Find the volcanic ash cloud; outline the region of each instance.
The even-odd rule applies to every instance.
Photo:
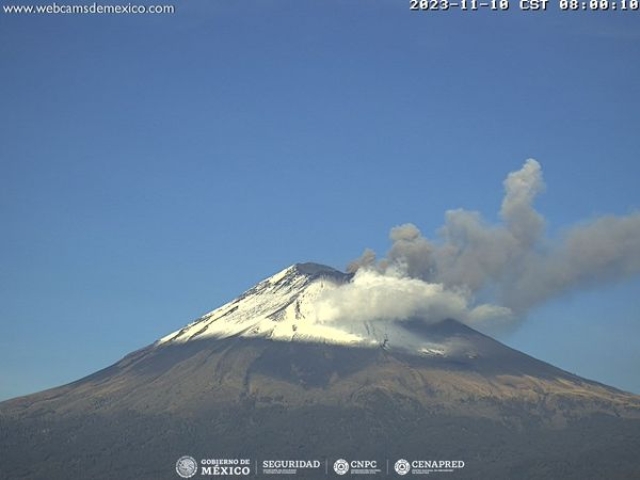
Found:
[[[520,170],[510,173],[503,182],[505,192],[499,213],[501,221],[497,224],[488,223],[480,213],[463,209],[449,210],[435,240],[427,239],[414,224],[403,224],[390,230],[391,247],[384,258],[378,259],[373,251],[368,249],[347,268],[356,274],[350,284],[325,294],[320,300],[326,320],[376,318],[380,320],[402,320],[419,317],[430,322],[452,317],[473,325],[493,326],[521,318],[532,308],[550,299],[577,289],[622,281],[640,273],[640,213],[635,212],[625,216],[604,216],[566,228],[559,239],[551,240],[545,234],[545,219],[533,206],[535,199],[545,188],[541,166],[536,160],[528,159]]]

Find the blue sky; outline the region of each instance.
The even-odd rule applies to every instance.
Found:
[[[639,209],[640,149],[640,33],[635,12],[541,13],[506,12],[409,12],[407,1],[264,1],[238,2],[192,0],[176,2],[175,16],[0,16],[0,223],[0,400],[69,382],[107,366],[238,295],[256,282],[297,261],[315,261],[342,268],[366,247],[385,253],[389,228],[409,221],[433,237],[447,209],[464,207],[497,222],[504,177],[531,156],[541,162],[548,190],[535,203],[546,219],[551,238],[568,226],[607,213],[623,215]],[[640,394],[640,280],[572,293],[531,311],[519,330],[499,337],[507,344],[581,375]]]

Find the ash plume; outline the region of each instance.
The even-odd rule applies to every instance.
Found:
[[[378,259],[373,251],[368,249],[347,268],[355,274],[353,282],[324,298],[325,304],[332,306],[332,317],[354,318],[366,311],[378,312],[378,318],[399,320],[419,316],[429,321],[437,321],[449,315],[468,323],[489,326],[521,318],[532,308],[550,299],[577,289],[621,281],[640,273],[640,212],[635,212],[625,216],[604,216],[566,228],[558,240],[545,237],[545,219],[533,206],[535,199],[545,188],[541,166],[536,160],[528,159],[520,170],[510,173],[503,182],[505,194],[499,212],[501,222],[497,224],[488,223],[480,213],[461,209],[446,211],[444,224],[438,231],[434,240],[425,237],[414,224],[395,226],[390,232],[391,247],[384,258]]]

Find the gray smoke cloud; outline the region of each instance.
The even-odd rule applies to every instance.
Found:
[[[349,302],[343,298],[327,299],[337,304],[366,305],[366,298],[372,299],[370,287],[373,280],[381,287],[387,278],[408,309],[398,311],[398,307],[386,308],[384,298],[392,303],[394,295],[377,298],[375,307],[382,311],[393,311],[395,319],[407,318],[421,312],[445,312],[432,318],[437,321],[445,313],[456,313],[470,324],[479,319],[487,326],[494,320],[502,322],[520,318],[532,307],[573,290],[624,280],[640,273],[640,213],[636,212],[625,216],[605,216],[567,228],[558,240],[545,237],[545,219],[533,206],[536,197],[545,189],[541,166],[536,160],[528,159],[520,170],[510,173],[503,182],[505,192],[499,213],[501,222],[491,225],[477,212],[460,209],[447,211],[444,225],[439,229],[435,240],[427,239],[414,224],[403,224],[390,230],[391,247],[386,256],[379,260],[370,248],[349,265],[349,271],[357,273],[350,291],[338,295],[349,295]],[[406,283],[406,292],[400,279],[416,280],[424,284]],[[347,307],[342,307],[344,316],[352,314]],[[359,284],[369,287],[358,288]]]

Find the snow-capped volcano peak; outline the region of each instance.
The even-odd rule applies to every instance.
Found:
[[[351,276],[327,266],[313,263],[300,263],[291,266],[260,282],[232,301],[208,313],[180,330],[161,339],[158,343],[183,342],[208,338],[224,338],[237,336],[250,337],[263,337],[280,340],[325,341],[333,343],[359,343],[362,339],[341,330],[322,324],[316,309],[316,302],[324,290],[334,289],[349,281]]]
[[[291,266],[262,281],[232,301],[206,314],[183,328],[160,339],[156,345],[167,345],[211,338],[228,338],[232,337],[263,338],[279,341],[296,341],[391,349],[424,355],[442,355],[454,352],[476,355],[477,345],[472,347],[460,334],[443,336],[435,331],[433,327],[419,322],[401,321],[357,320],[349,319],[331,320],[323,300],[329,292],[349,283],[354,276],[323,265],[312,263],[300,263]],[[471,330],[459,324],[460,329]]]

